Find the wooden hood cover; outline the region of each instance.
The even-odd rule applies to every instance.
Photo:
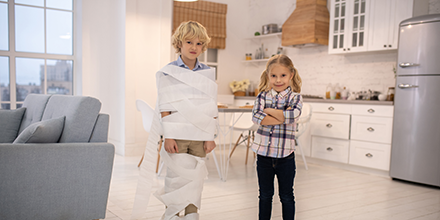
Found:
[[[313,44],[328,45],[329,27],[329,13],[327,7],[327,0],[297,0],[297,6],[294,11],[282,26],[282,46],[299,46],[309,44]]]

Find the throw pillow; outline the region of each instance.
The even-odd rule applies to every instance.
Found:
[[[0,143],[11,143],[16,139],[21,123],[24,114],[26,110],[26,108],[18,108],[20,109],[10,110],[0,110]]]
[[[22,143],[57,143],[62,133],[64,126],[65,116],[62,117],[51,119],[46,120],[34,123],[30,125],[20,133],[13,143],[15,144]]]

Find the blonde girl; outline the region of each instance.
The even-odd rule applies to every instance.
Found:
[[[274,193],[274,178],[277,177],[278,181],[279,195],[282,206],[282,213],[283,219],[293,220],[295,215],[295,204],[293,190],[293,186],[296,170],[294,149],[295,145],[295,138],[296,122],[301,113],[302,103],[302,98],[299,93],[301,90],[301,79],[290,58],[284,55],[276,55],[267,62],[266,68],[261,75],[261,80],[259,86],[259,93],[256,99],[252,114],[252,121],[260,126],[259,127],[252,146],[252,150],[257,154],[257,171],[259,187],[259,220],[268,220],[271,218],[272,206],[272,200]]]

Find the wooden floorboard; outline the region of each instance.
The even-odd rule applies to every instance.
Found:
[[[297,172],[294,189],[296,201],[296,220],[375,220],[403,220],[407,219],[426,220],[440,220],[440,188],[426,186],[400,181],[395,181],[388,177],[355,172],[332,167],[309,163],[307,172],[301,158],[297,156]],[[250,154],[248,165],[244,165],[245,147],[239,146],[231,159],[227,181],[223,182],[219,179],[212,155],[206,161],[209,173],[208,178],[205,182],[202,197],[202,208],[200,212],[200,220],[246,220],[258,219],[258,187],[255,164]],[[116,155],[107,209],[106,219],[111,220],[130,219],[134,200],[139,170],[137,166],[140,157],[125,157]],[[164,205],[152,195],[147,210],[147,220],[159,220],[164,211]],[[281,220],[281,206],[276,189],[274,198],[272,219]],[[165,171],[154,180],[153,192],[162,187]]]

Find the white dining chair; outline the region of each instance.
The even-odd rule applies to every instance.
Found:
[[[240,131],[241,133],[236,142],[229,156],[229,158],[231,157],[238,145],[242,144],[242,143],[246,142],[246,153],[245,164],[247,164],[248,160],[248,158],[249,150],[254,139],[255,132],[258,130],[258,125],[254,124],[252,120],[252,113],[234,113],[234,118],[239,118],[235,120],[235,125],[233,120],[231,120],[231,122],[230,126],[232,126],[234,132],[235,131]],[[255,157],[255,152],[254,154],[254,159]]]
[[[154,113],[154,109],[145,102],[142,100],[138,99],[137,101],[136,99],[136,104],[137,110],[141,112],[142,116],[142,120],[144,129],[146,132],[150,132],[151,126],[153,121]],[[160,158],[160,154],[158,153],[158,156],[156,168],[156,173],[158,173],[159,167]],[[158,144],[158,152],[160,152],[161,147],[163,141],[161,136],[160,142]],[[144,155],[143,155],[138,165],[138,167],[141,165],[144,158]]]
[[[299,149],[305,166],[305,169],[308,170],[308,168],[306,160],[303,149],[301,143],[299,139],[301,136],[307,129],[310,124],[310,122],[312,114],[312,107],[311,105],[307,103],[303,103],[301,114],[297,122],[297,128],[295,134],[295,142]]]

